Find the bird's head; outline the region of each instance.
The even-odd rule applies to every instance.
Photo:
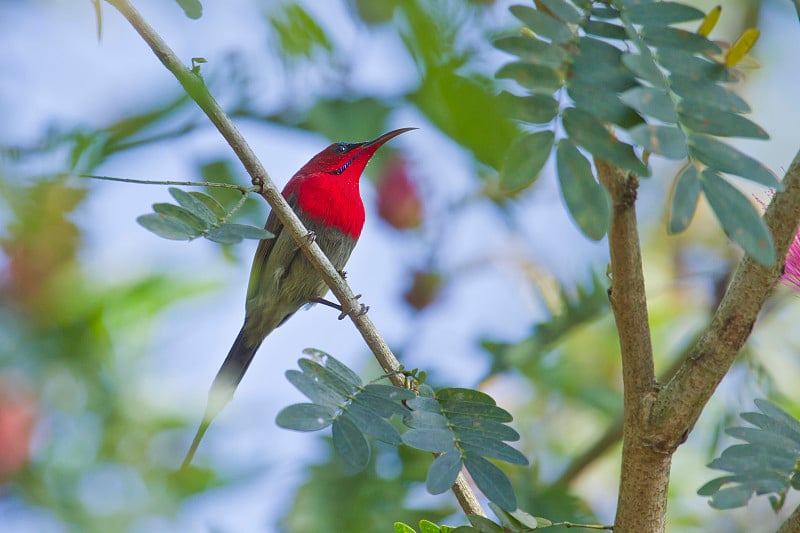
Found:
[[[383,144],[392,138],[416,128],[401,128],[386,133],[371,141],[356,143],[339,142],[330,145],[310,159],[297,173],[298,175],[327,174],[340,177],[347,181],[353,181],[357,182],[370,159]]]
[[[288,199],[296,201],[297,208],[302,215],[327,227],[334,227],[343,233],[357,239],[364,224],[364,208],[359,191],[360,176],[370,159],[383,144],[392,138],[415,128],[403,128],[388,132],[371,141],[356,143],[334,143],[316,155],[297,172],[287,184],[282,194]]]

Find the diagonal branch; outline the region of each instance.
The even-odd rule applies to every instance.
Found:
[[[247,142],[207,89],[199,73],[188,69],[128,0],[106,0],[126,18],[168,70],[175,76],[189,95],[205,113],[234,151],[251,177],[252,184],[260,189],[260,193],[289,233],[330,288],[350,317],[383,369],[395,385],[403,386],[403,378],[396,372],[402,367],[367,315],[354,312],[360,310],[360,305],[352,290],[328,259],[314,240],[307,238],[308,232],[288,204]],[[463,475],[459,475],[452,489],[460,505],[466,514],[486,516]]]
[[[798,506],[786,520],[781,526],[776,533],[800,533],[800,506]]]
[[[691,351],[690,356],[674,377],[659,394],[653,408],[650,423],[665,446],[677,446],[690,431],[716,387],[728,371],[750,334],[762,307],[782,272],[789,247],[796,233],[800,216],[800,152],[797,153],[782,182],[785,190],[776,194],[763,217],[775,241],[776,264],[770,267],[764,266],[747,256],[742,258],[711,322]]]

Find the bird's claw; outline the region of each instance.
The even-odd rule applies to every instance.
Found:
[[[306,233],[305,238],[308,244],[315,242],[316,238],[316,233],[312,230],[310,230]]]
[[[369,311],[369,306],[359,302],[358,308],[352,308],[346,311],[343,308],[337,320],[343,320],[346,316],[351,315],[354,317],[361,316],[365,314]],[[363,294],[358,294],[354,296],[354,300],[358,300]]]

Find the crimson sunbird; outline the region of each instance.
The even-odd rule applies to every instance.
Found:
[[[312,303],[325,303],[336,306],[322,299],[329,288],[272,211],[264,227],[276,237],[260,241],[252,264],[246,300],[244,323],[226,358],[212,383],[204,416],[181,468],[188,467],[201,440],[212,420],[230,400],[265,337],[289,318],[302,306]],[[415,128],[403,128],[388,132],[371,141],[356,143],[334,143],[313,157],[292,177],[283,189],[282,194],[336,269],[342,271],[361,233],[365,219],[365,212],[359,189],[360,177],[368,162],[379,148],[390,139]]]

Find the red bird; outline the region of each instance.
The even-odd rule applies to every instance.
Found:
[[[247,294],[244,324],[212,384],[204,417],[183,463],[183,469],[190,464],[197,447],[212,420],[230,400],[264,338],[305,304],[325,302],[322,298],[328,291],[327,286],[273,212],[270,212],[264,229],[274,234],[274,238],[260,241],[253,261]],[[372,156],[389,139],[415,128],[403,128],[386,133],[371,141],[358,143],[334,143],[316,155],[293,176],[282,191],[284,197],[338,271],[342,271],[362,231],[365,213],[359,190],[360,176]]]

